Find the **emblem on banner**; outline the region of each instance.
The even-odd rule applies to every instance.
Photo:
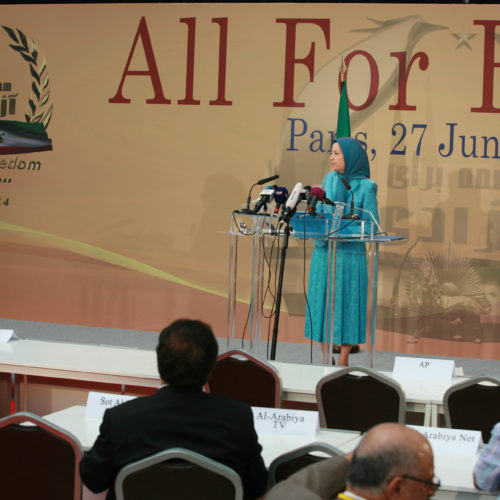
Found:
[[[19,95],[13,82],[9,81],[0,81],[0,155],[13,154],[20,154],[41,151],[52,150],[52,141],[48,136],[46,131],[52,116],[53,106],[50,102],[50,81],[45,58],[41,59],[37,45],[33,39],[29,40],[23,32],[6,26],[2,26],[10,39],[9,47],[18,53],[27,64],[27,73],[31,81],[30,93],[24,114],[24,121],[15,120],[16,115],[19,104],[18,99]]]

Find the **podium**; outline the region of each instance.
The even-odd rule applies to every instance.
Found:
[[[380,244],[406,239],[406,237],[398,236],[388,236],[382,230],[376,218],[370,211],[340,202],[336,202],[332,215],[323,215],[332,219],[324,239],[328,246],[327,267],[327,283],[323,339],[326,339],[326,352],[331,353],[334,335],[335,291],[337,260],[337,248],[339,244],[364,244],[366,253],[367,278],[368,278],[366,293],[366,350],[369,356],[368,366],[373,367],[374,345],[375,340],[376,322],[377,289],[378,281],[378,260]],[[308,232],[299,230],[304,224],[292,219],[291,223],[295,230],[293,234],[297,238],[308,238]],[[300,213],[299,218],[304,217]]]
[[[297,211],[290,221],[290,235],[294,239],[323,241],[328,249],[328,264],[333,263],[332,268],[328,267],[327,292],[326,297],[333,297],[325,306],[325,336],[329,353],[333,342],[335,273],[338,243],[363,243],[366,248],[366,253],[368,276],[367,301],[366,346],[369,356],[369,366],[373,367],[376,315],[379,245],[407,238],[400,236],[388,236],[383,233],[376,219],[371,212],[339,202],[335,204],[333,212],[314,216]],[[265,259],[264,250],[267,238],[285,239],[285,230],[279,224],[278,218],[264,214],[243,214],[232,212],[230,226],[227,331],[227,342],[236,337],[238,264],[242,245],[248,248],[251,267],[250,285],[245,333],[242,337],[242,347],[253,351],[255,341],[262,340],[265,300]],[[245,340],[247,329],[249,334]]]
[[[276,223],[277,219],[267,215],[259,214],[245,214],[235,212],[231,214],[229,234],[230,239],[229,248],[228,295],[227,328],[227,343],[236,338],[236,331],[238,267],[240,255],[240,241],[250,249],[251,274],[250,281],[250,289],[248,309],[248,320],[242,336],[242,348],[252,350],[255,340],[262,338],[262,328],[264,301],[263,289],[264,269],[264,262],[262,244],[266,233],[271,234]],[[248,331],[247,346],[245,346],[246,327]]]

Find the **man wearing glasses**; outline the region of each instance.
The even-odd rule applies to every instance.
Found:
[[[381,500],[386,499],[417,500],[430,498],[440,486],[440,481],[434,475],[434,463],[432,449],[426,437],[415,430],[396,423],[386,423],[374,427],[364,436],[354,453],[349,469],[347,480],[347,488],[343,493],[339,493],[337,498],[345,500]]]
[[[440,482],[434,475],[434,462],[432,449],[426,437],[415,430],[396,423],[384,423],[374,427],[367,432],[353,453],[340,457],[335,457],[318,462],[303,469],[290,476],[287,480],[277,483],[266,496],[266,500],[328,500],[336,498],[343,500],[417,500],[430,498],[440,486]],[[346,488],[341,486],[347,482]]]

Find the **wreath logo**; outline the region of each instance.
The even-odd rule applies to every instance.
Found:
[[[17,94],[7,94],[12,91],[11,82],[0,83],[0,155],[11,154],[19,154],[40,151],[52,150],[52,142],[46,131],[52,116],[53,106],[50,102],[50,80],[47,70],[47,66],[45,57],[41,62],[38,47],[33,39],[29,40],[21,30],[1,25],[13,43],[8,45],[21,56],[28,65],[31,81],[31,91],[24,115],[25,122],[3,119],[7,114],[14,115]]]

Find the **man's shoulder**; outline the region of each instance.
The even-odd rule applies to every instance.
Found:
[[[206,394],[207,399],[209,399],[213,405],[224,407],[230,410],[238,413],[247,414],[251,414],[251,408],[248,404],[244,403],[238,401],[221,394],[213,393]]]
[[[113,407],[106,410],[106,414],[114,416],[124,414],[126,414],[130,412],[134,413],[138,411],[143,409],[149,405],[153,404],[154,399],[157,397],[157,393],[151,395],[138,397],[124,402],[118,405]]]
[[[325,498],[335,498],[334,495],[342,491],[345,487],[349,463],[343,456],[336,456],[312,464],[303,468],[291,475],[285,480],[280,482],[274,487],[270,491],[268,495],[269,500],[280,500],[284,499],[319,500]]]
[[[202,391],[171,387],[165,386],[152,395],[139,397],[125,402],[115,407],[107,410],[116,415],[143,410],[149,407],[153,407],[167,403],[175,406],[177,402],[180,402],[189,400],[196,403],[202,412],[204,407],[223,408],[224,410],[240,414],[246,414],[251,413],[251,408],[246,404],[235,400],[223,395],[214,393],[206,393]]]

